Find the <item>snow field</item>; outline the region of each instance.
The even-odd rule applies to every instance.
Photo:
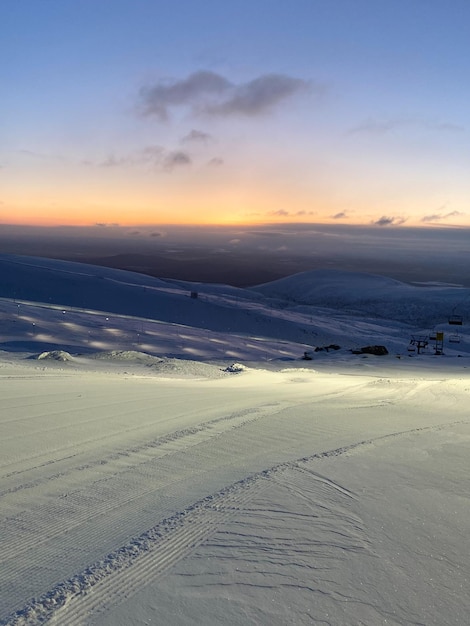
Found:
[[[0,492],[2,504],[0,518],[0,624],[11,626],[44,624],[100,626],[140,624],[197,625],[297,624],[462,626],[470,611],[468,592],[470,573],[468,463],[470,443],[468,334],[464,325],[459,346],[445,345],[445,354],[437,357],[430,349],[410,359],[406,351],[410,333],[427,329],[410,325],[409,295],[436,327],[444,327],[449,303],[465,302],[465,290],[445,288],[431,292],[374,277],[352,277],[331,281],[330,295],[343,303],[338,310],[297,302],[299,291],[313,301],[317,291],[305,292],[302,274],[281,285],[263,286],[258,292],[198,284],[199,301],[189,300],[189,285],[107,270],[43,260],[2,258],[16,294],[0,293]],[[351,355],[348,347],[381,343],[389,347],[389,356]],[[300,360],[305,349],[338,342],[340,351],[314,353],[312,362]],[[328,276],[316,276],[324,301],[328,296]],[[377,315],[386,309],[396,317],[391,320]],[[272,288],[276,299],[260,293]]]

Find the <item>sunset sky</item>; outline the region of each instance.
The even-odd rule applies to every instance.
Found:
[[[470,2],[466,0],[171,0],[8,0],[1,3],[0,196],[0,223],[51,225],[253,224],[298,222],[391,226],[470,226]]]

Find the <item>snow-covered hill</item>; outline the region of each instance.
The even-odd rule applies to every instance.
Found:
[[[430,327],[445,322],[455,312],[470,319],[470,289],[455,286],[428,284],[414,285],[401,282],[390,278],[370,274],[332,270],[316,270],[299,274],[252,288],[256,292],[272,298],[278,298],[282,301],[313,306],[321,306],[343,311],[355,316],[379,317],[385,319],[404,322],[416,326]]]

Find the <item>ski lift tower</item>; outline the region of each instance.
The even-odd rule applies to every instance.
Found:
[[[416,348],[417,352],[418,355],[422,353],[420,352],[427,347],[428,343],[428,336],[413,335],[410,340],[410,347],[414,346]]]
[[[455,315],[454,313],[449,317],[448,321],[449,325],[454,326],[462,326],[463,324],[463,316],[459,315]],[[449,337],[449,342],[452,343],[460,343],[460,336],[458,332],[458,327],[455,332],[451,335]]]
[[[436,356],[437,355],[441,355],[443,354],[444,342],[444,332],[438,330],[435,334],[435,342],[434,347]]]

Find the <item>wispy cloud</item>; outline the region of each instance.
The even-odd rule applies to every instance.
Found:
[[[312,211],[300,210],[294,213],[290,213],[291,216],[299,217],[304,216],[311,216],[315,214],[315,211]]]
[[[191,165],[192,161],[188,153],[181,151],[173,151],[166,154],[163,163],[163,168],[168,171],[171,171],[178,167]]]
[[[336,214],[332,216],[331,215],[332,219],[338,220],[343,219],[347,217],[347,215],[344,211],[342,212],[336,213]]]
[[[207,162],[207,165],[211,167],[218,167],[223,165],[224,164],[224,160],[222,158],[218,157],[214,157]]]
[[[225,116],[226,115],[237,115],[254,116],[265,113],[270,110],[282,101],[301,91],[306,89],[307,85],[303,80],[283,75],[273,74],[268,74],[255,79],[247,83],[234,87],[228,97],[222,102],[210,105],[205,109],[208,113]]]
[[[209,71],[200,71],[190,75],[185,79],[169,81],[161,81],[154,85],[143,87],[140,92],[140,99],[141,109],[144,115],[155,116],[163,121],[167,120],[172,109],[176,107],[187,107],[194,113],[201,113],[213,116],[230,116],[234,115],[255,116],[268,112],[282,101],[296,94],[306,90],[310,85],[307,81],[282,74],[268,74],[260,76],[246,83],[235,84],[219,74]],[[322,89],[317,85],[316,90]]]
[[[407,123],[402,120],[393,119],[383,120],[378,120],[373,118],[369,118],[355,127],[351,128],[349,132],[351,134],[363,134],[382,135],[391,131],[399,127],[403,127]]]
[[[140,96],[144,114],[149,115],[154,115],[164,120],[168,119],[169,109],[175,106],[188,105],[194,106],[202,100],[211,97],[218,96],[225,93],[232,85],[227,79],[211,71],[200,71],[190,75],[185,79],[173,81],[162,81],[152,86],[146,86],[141,89]]]
[[[453,132],[451,133],[457,132],[457,133],[466,131],[464,126],[447,122],[429,121],[424,124],[428,129],[440,132]]]
[[[145,146],[143,149],[124,155],[111,154],[105,159],[99,163],[99,166],[108,168],[117,167],[121,167],[137,165],[158,165],[162,160],[166,151],[163,147],[156,145]]]
[[[213,140],[212,135],[206,132],[193,129],[181,139],[181,144],[190,143],[199,143],[206,144]]]
[[[120,155],[112,154],[97,164],[101,167],[109,168],[120,167],[149,166],[155,169],[160,169],[166,171],[171,171],[180,166],[186,166],[192,164],[192,159],[188,152],[181,150],[169,150],[157,145],[152,146],[148,146],[142,149],[126,155]]]
[[[267,215],[277,217],[294,217],[311,216],[315,214],[315,211],[310,211],[300,210],[295,212],[291,212],[283,209],[268,211]]]
[[[285,217],[289,216],[289,212],[285,210],[281,209],[280,210],[272,211],[268,212],[268,215],[280,217]]]
[[[358,125],[349,130],[349,134],[358,134],[381,135],[405,128],[413,128],[436,132],[464,132],[465,128],[460,125],[448,122],[444,122],[437,120],[427,119],[417,116],[411,117],[395,117],[379,119],[375,118],[368,118]]]
[[[132,160],[127,157],[117,157],[116,155],[112,154],[99,163],[100,167],[109,168],[119,167],[132,164]]]
[[[407,221],[406,218],[400,217],[393,217],[383,216],[374,222],[372,222],[374,225],[383,227],[386,226],[392,226],[401,225]]]
[[[455,210],[447,213],[437,213],[425,216],[420,220],[425,223],[441,221],[445,220],[449,218],[462,216],[466,214]]]

